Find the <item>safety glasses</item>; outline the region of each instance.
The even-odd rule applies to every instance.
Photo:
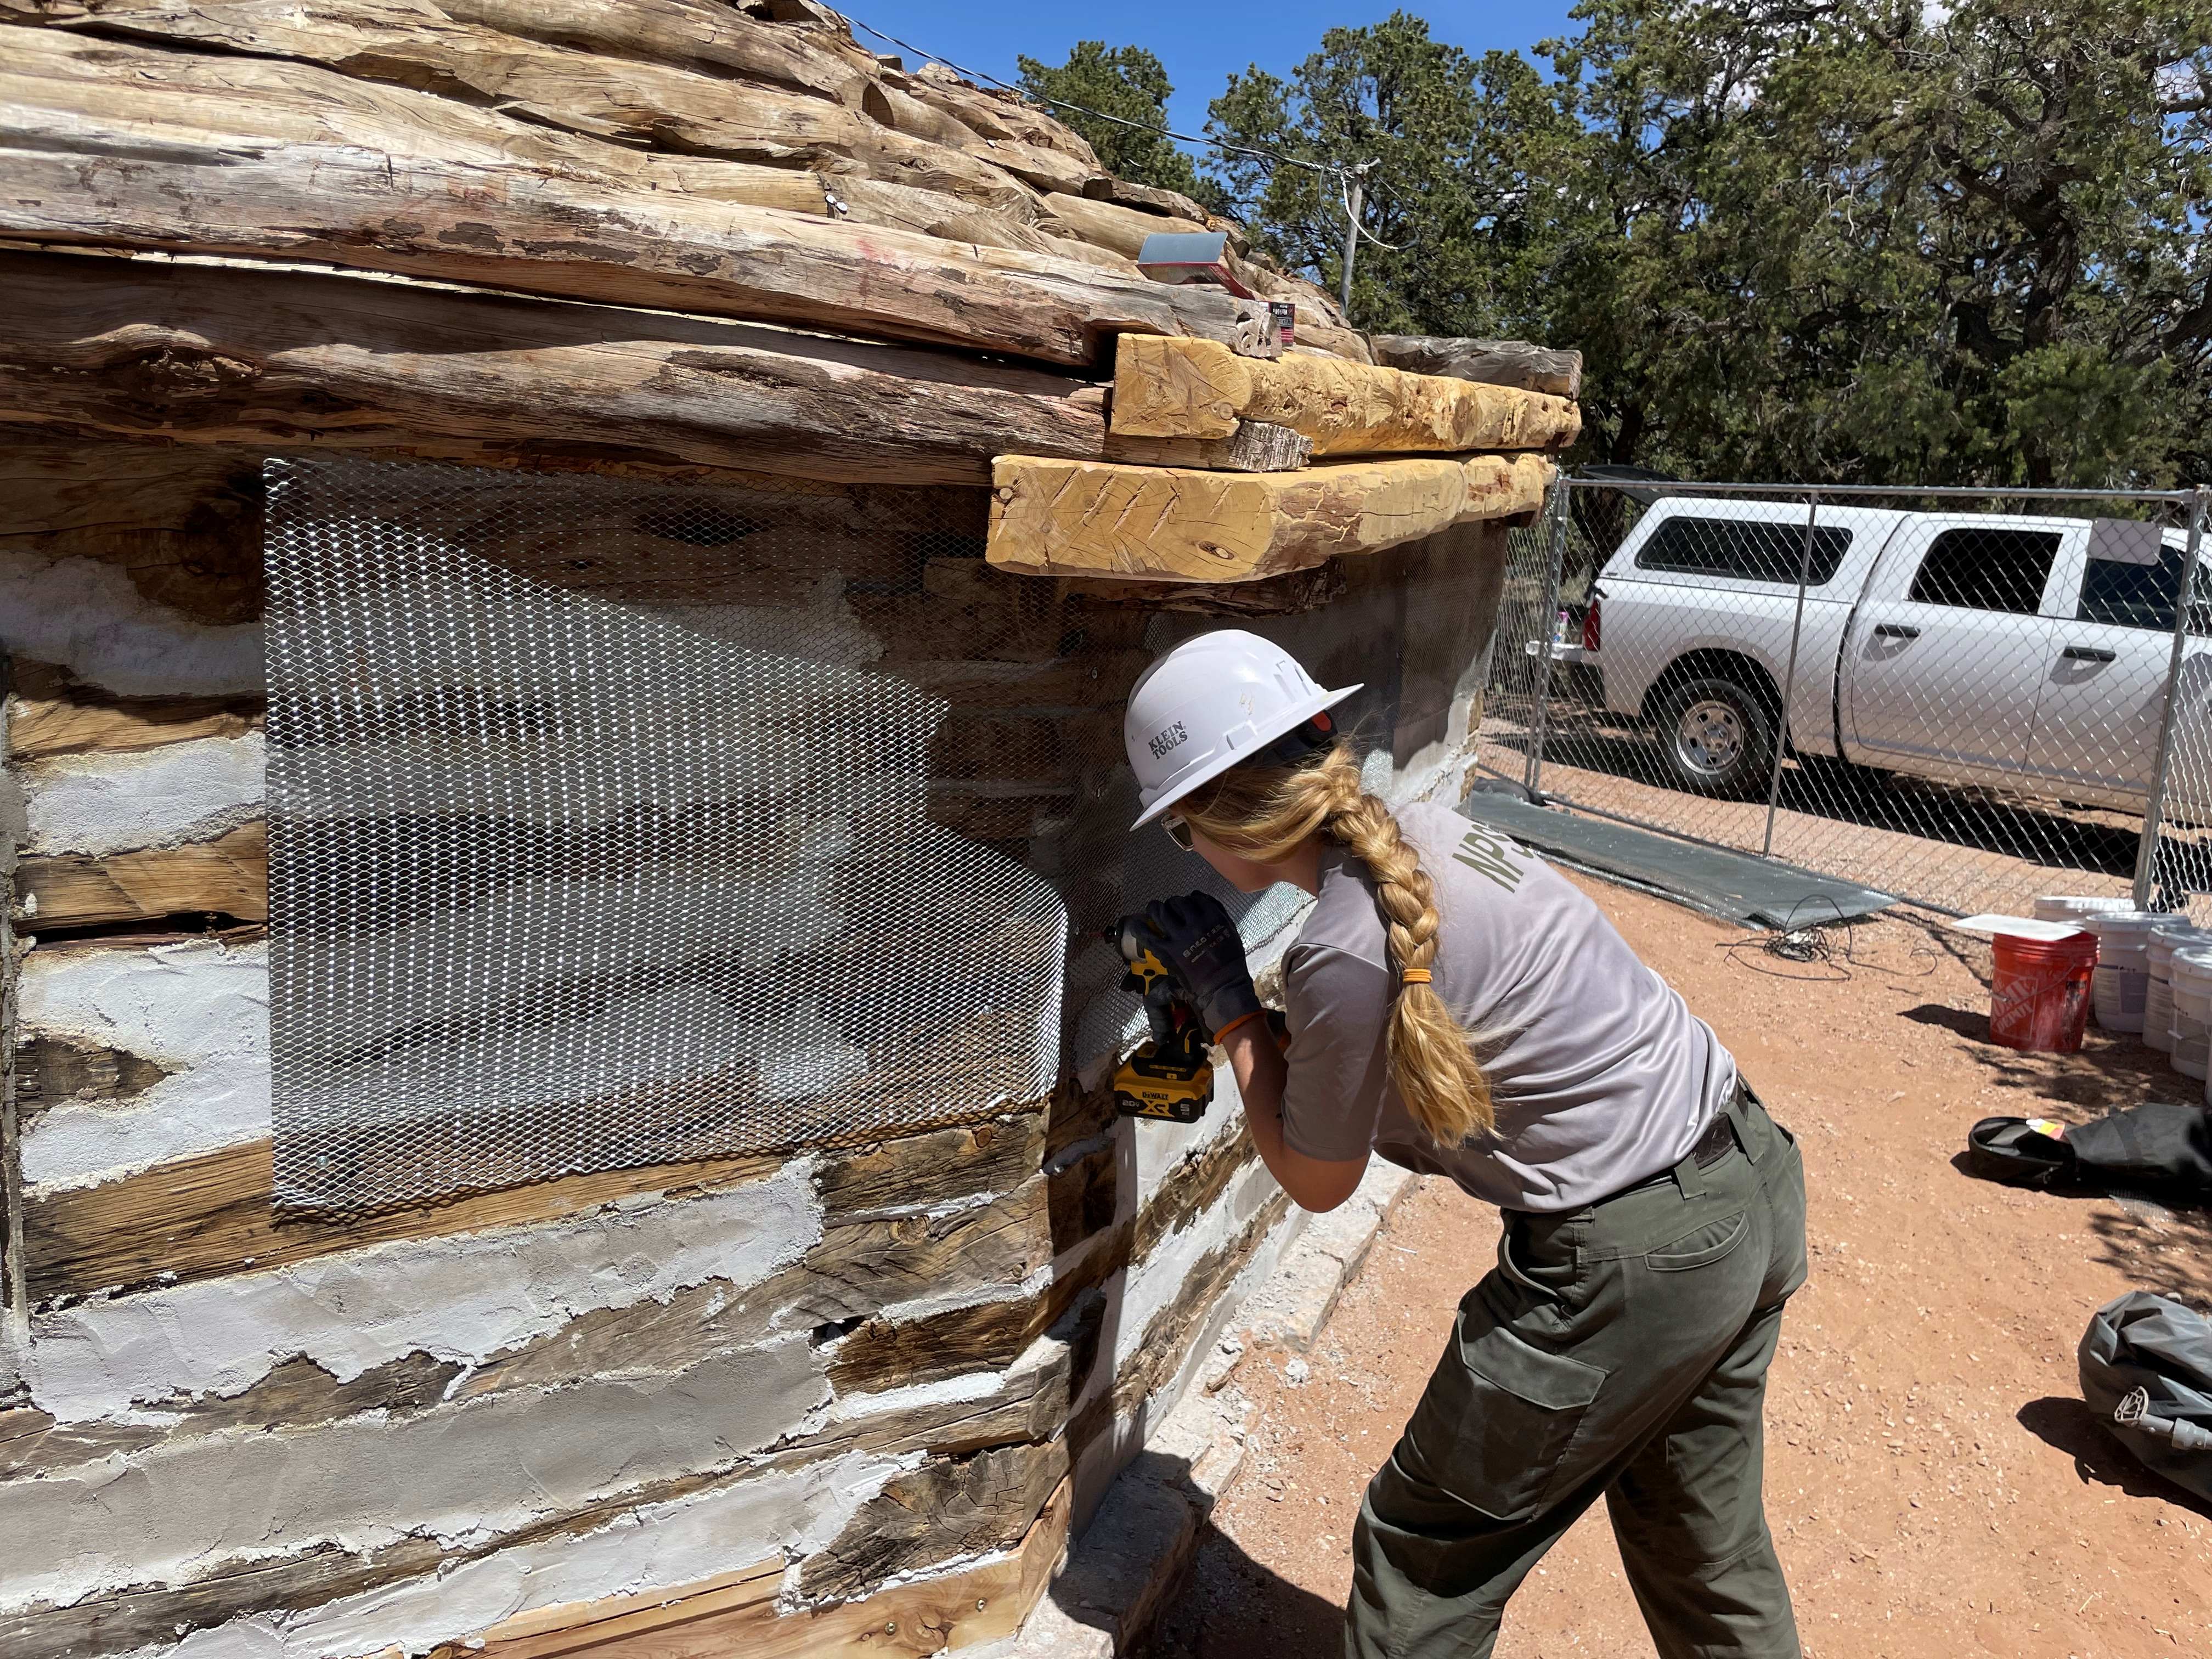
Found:
[[[1162,827],[1170,840],[1179,848],[1187,853],[1195,851],[1189,826],[1183,819],[1175,816],[1167,816],[1161,820]]]

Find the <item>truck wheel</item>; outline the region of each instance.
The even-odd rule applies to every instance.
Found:
[[[1764,799],[1770,781],[1776,745],[1774,722],[1762,699],[1732,680],[1699,677],[1673,689],[1658,710],[1658,726],[1669,779],[1677,788],[1700,794],[1734,799]]]

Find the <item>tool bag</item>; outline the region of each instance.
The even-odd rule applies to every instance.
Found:
[[[2093,1316],[2077,1353],[2083,1395],[2093,1412],[2139,1461],[2166,1479],[2203,1498],[2212,1498],[2212,1321],[2179,1303],[2145,1291],[2130,1291],[2106,1304]]]
[[[2010,1184],[2058,1189],[2098,1190],[2114,1186],[2154,1188],[2180,1201],[2212,1200],[2212,1113],[2200,1104],[2151,1103],[2112,1114],[2086,1125],[2069,1126],[2047,1120],[2012,1117],[1984,1118],[1969,1132],[1965,1164],[1972,1174]]]

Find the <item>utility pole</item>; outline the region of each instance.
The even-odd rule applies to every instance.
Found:
[[[1347,185],[1346,204],[1349,220],[1342,264],[1340,294],[1340,303],[1348,322],[1356,253],[1359,235],[1364,191],[1364,174],[1376,164],[1370,161],[1347,170],[1344,176]]]

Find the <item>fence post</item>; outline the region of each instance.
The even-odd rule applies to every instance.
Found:
[[[2198,557],[2212,489],[2200,483],[2191,495],[2188,530],[2174,595],[2175,616],[2155,763],[2144,817],[2133,886],[2133,902],[2138,910],[2148,908],[2155,881],[2163,800],[2169,775],[2179,675],[2183,667]]]
[[[1552,634],[1556,626],[1569,520],[1569,480],[1562,474],[1552,484],[1551,520],[1546,586],[1535,672],[1536,716],[1532,744],[1524,775],[1524,787],[1532,799],[1540,798],[1540,784],[1548,720],[1548,710],[1553,676]]]
[[[1775,739],[1775,752],[1771,775],[1762,856],[1771,856],[1790,715],[1799,658],[1802,622],[1814,542],[1819,497],[1817,491],[1808,491],[1808,514],[1802,542],[1796,599],[1788,662]]]

